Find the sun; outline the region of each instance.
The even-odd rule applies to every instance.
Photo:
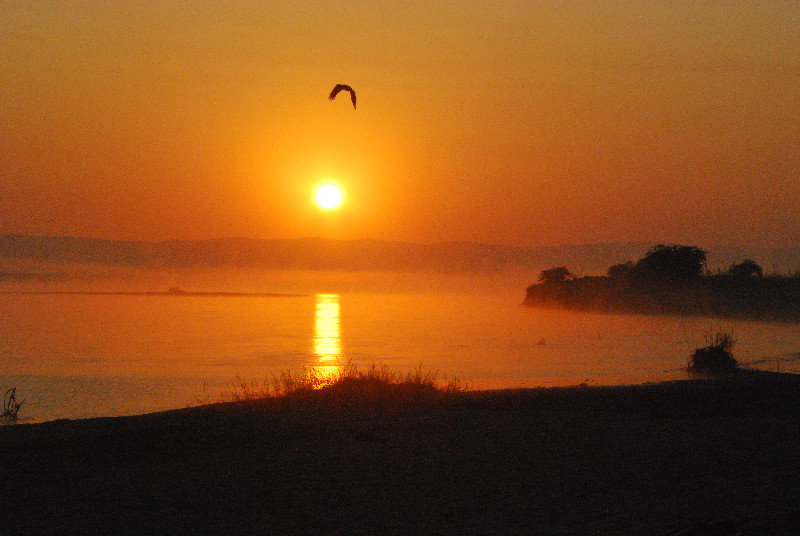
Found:
[[[331,184],[325,184],[320,186],[315,190],[314,197],[316,204],[321,208],[327,210],[332,210],[340,207],[343,201],[343,191],[338,187]]]

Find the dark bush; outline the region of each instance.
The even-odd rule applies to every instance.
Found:
[[[738,264],[734,264],[727,271],[728,275],[737,279],[763,278],[763,269],[755,262],[748,259]]]
[[[714,337],[713,343],[701,348],[696,349],[691,358],[687,368],[690,373],[709,374],[716,374],[734,372],[738,367],[738,363],[733,357],[731,351],[733,340],[731,335],[727,333],[717,333]]]

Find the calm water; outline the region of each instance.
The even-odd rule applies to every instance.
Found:
[[[737,342],[734,351],[738,360],[769,370],[799,371],[796,353],[800,348],[797,325],[696,319],[682,319],[600,315],[520,307],[523,292],[498,292],[479,294],[415,292],[376,293],[356,291],[281,298],[75,295],[0,295],[0,307],[4,317],[0,327],[0,389],[17,386],[18,395],[27,399],[20,414],[28,420],[133,414],[229,399],[238,378],[259,381],[276,372],[314,366],[325,373],[347,362],[363,367],[375,362],[395,371],[410,371],[422,364],[424,370],[438,371],[441,379],[459,378],[473,388],[626,383],[682,378],[687,357],[694,348],[705,344],[705,335],[712,329],[732,331]]]

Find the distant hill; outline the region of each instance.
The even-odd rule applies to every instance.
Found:
[[[277,269],[345,270],[399,270],[455,272],[506,272],[520,270],[535,271],[554,266],[567,265],[576,274],[602,274],[607,266],[641,256],[652,244],[634,242],[599,244],[521,247],[460,242],[422,244],[369,239],[344,241],[317,238],[279,239],[225,238],[195,241],[175,240],[157,242],[108,240],[92,238],[41,236],[6,234],[0,236],[0,260],[16,260],[154,268],[231,267]],[[724,268],[745,258],[752,258],[769,270],[774,266],[785,271],[800,270],[800,248],[710,248],[708,264]]]

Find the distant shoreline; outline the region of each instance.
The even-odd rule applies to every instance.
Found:
[[[786,286],[793,285],[789,290],[780,287],[781,281],[754,281],[754,288],[726,286],[724,281],[717,281],[721,276],[714,276],[686,285],[647,286],[620,282],[605,276],[587,276],[566,281],[534,284],[527,288],[522,306],[579,311],[592,313],[678,317],[696,317],[765,322],[800,323],[800,306],[795,288],[800,288],[794,279],[786,278]]]
[[[310,294],[270,293],[264,292],[258,293],[236,292],[205,292],[183,291],[96,291],[2,291],[0,294],[7,295],[102,295],[125,296],[157,296],[180,297],[308,297]]]
[[[550,307],[610,313],[688,316],[744,319],[748,320],[800,322],[800,271],[793,275],[765,274],[763,268],[749,258],[733,265],[725,272],[709,273],[706,252],[695,246],[669,245],[653,246],[642,259],[609,266],[606,276],[575,276],[564,266],[541,271],[538,283],[527,287],[524,305]]]

